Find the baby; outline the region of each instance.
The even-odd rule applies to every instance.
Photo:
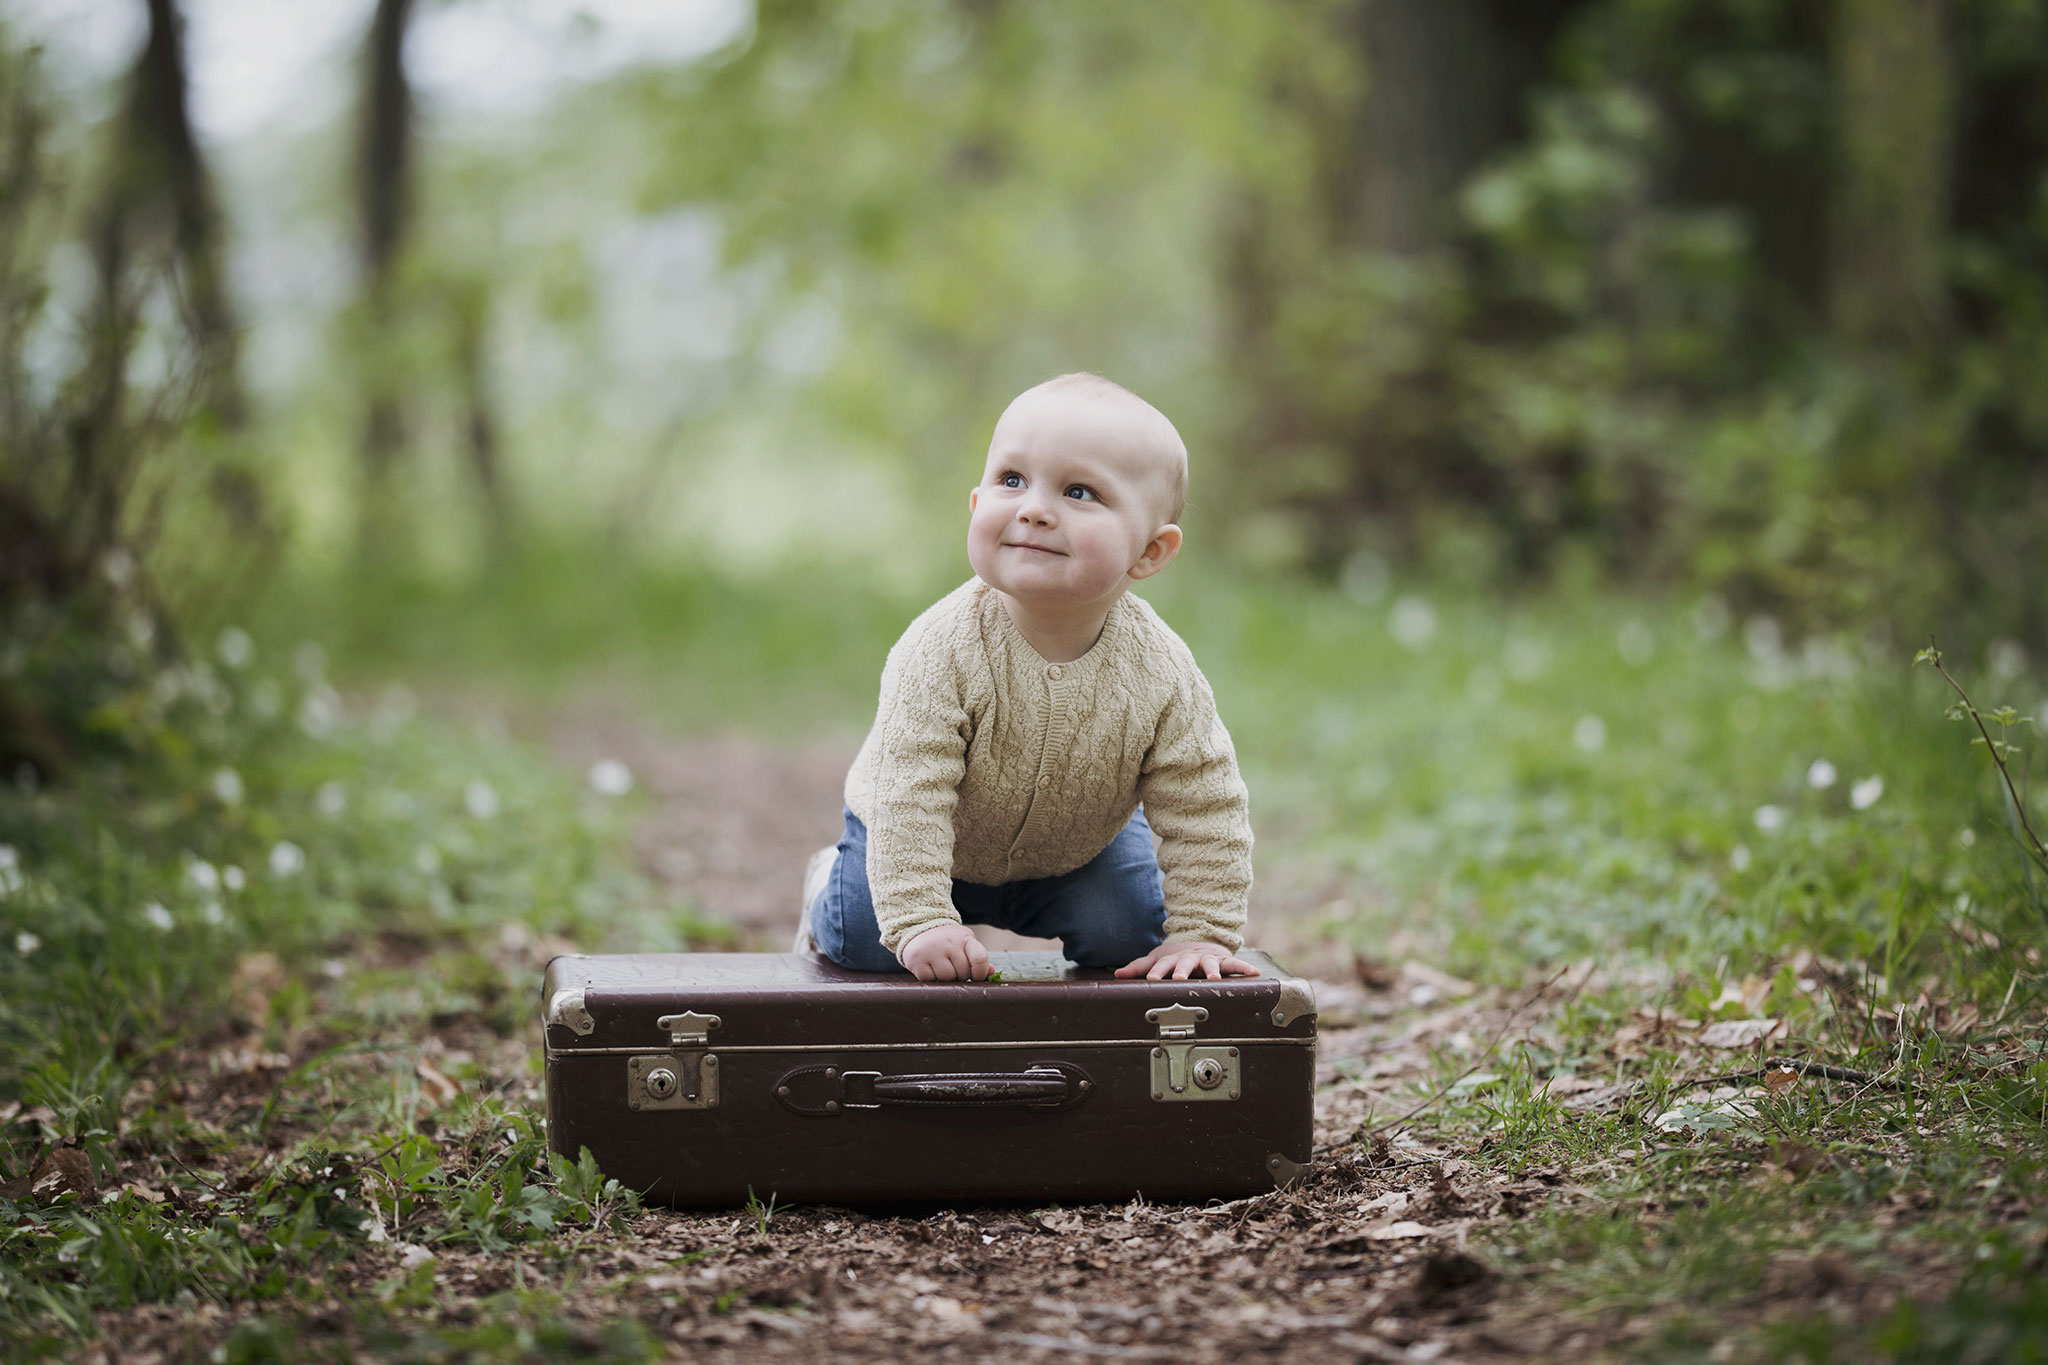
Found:
[[[1181,549],[1187,452],[1171,422],[1138,396],[1093,374],[1065,374],[1024,392],[998,419],[980,484],[971,491],[967,554],[976,576],[918,616],[888,655],[876,719],[845,782],[845,837],[812,861],[798,943],[856,971],[908,970],[924,981],[986,979],[991,961],[968,922],[1059,940],[1076,963],[1159,980],[1258,974],[1236,956],[1247,911],[1252,842],[1246,791],[1210,689],[1186,645],[1128,586],[1162,571]]]

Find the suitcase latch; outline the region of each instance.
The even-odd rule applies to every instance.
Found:
[[[707,1109],[719,1106],[719,1058],[708,1051],[709,1033],[721,1023],[719,1016],[686,1012],[659,1018],[656,1025],[669,1033],[671,1052],[637,1056],[629,1059],[628,1100],[633,1109]]]
[[[1239,1099],[1241,1092],[1240,1051],[1234,1047],[1201,1046],[1194,1043],[1197,1024],[1208,1019],[1206,1008],[1178,1004],[1146,1011],[1146,1020],[1157,1025],[1160,1042],[1151,1052],[1151,1095],[1156,1102],[1227,1101]]]

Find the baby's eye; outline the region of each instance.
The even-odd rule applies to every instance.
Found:
[[[1000,476],[997,482],[1001,486],[1009,488],[1021,488],[1024,484],[1023,476],[1014,472],[1009,472]]]
[[[1077,484],[1068,487],[1065,492],[1065,496],[1078,500],[1099,500],[1097,494],[1091,489],[1086,486]]]

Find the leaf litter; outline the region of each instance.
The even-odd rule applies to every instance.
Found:
[[[1318,982],[1321,1037],[1312,1168],[1295,1187],[1222,1203],[864,1210],[770,1205],[763,1213],[646,1209],[492,1252],[408,1240],[382,1221],[325,1277],[325,1297],[291,1306],[298,1332],[362,1346],[350,1303],[379,1297],[419,1330],[486,1319],[507,1294],[574,1281],[560,1305],[575,1342],[594,1350],[610,1324],[631,1318],[671,1357],[697,1359],[1067,1358],[1221,1360],[1279,1350],[1307,1359],[1485,1360],[1596,1352],[1647,1332],[1650,1323],[1562,1317],[1547,1308],[1541,1282],[1505,1257],[1513,1227],[1549,1210],[1596,1209],[1622,1164],[1666,1150],[1726,1154],[1768,1179],[1799,1180],[1837,1160],[1823,1143],[1750,1133],[1759,1117],[1816,1086],[1877,1093],[1890,1079],[1804,1056],[1763,1057],[1765,1047],[1805,1050],[1756,977],[1725,987],[1706,1019],[1654,1008],[1631,1011],[1567,1069],[1529,1078],[1530,1102],[1640,1136],[1576,1163],[1551,1144],[1522,1145],[1483,1116],[1512,1102],[1518,1058],[1571,1052],[1562,1016],[1583,993],[1617,983],[1586,962],[1509,991],[1462,981],[1424,963],[1359,960],[1351,979]],[[110,1180],[97,1179],[83,1152],[57,1140],[54,1113],[11,1106],[0,1118],[45,1134],[28,1198],[94,1197],[104,1187],[195,1215],[221,1192],[247,1189],[300,1144],[333,1138],[336,1098],[393,1093],[388,1114],[434,1141],[451,1171],[488,1161],[459,1119],[484,1103],[538,1112],[537,1035],[469,1012],[397,1014],[374,1039],[340,1037],[318,1023],[345,988],[340,973],[314,984],[324,1006],[294,1025],[275,1018],[271,999],[288,984],[274,957],[257,952],[235,977],[245,1031],[166,1065],[161,1089],[131,1092]],[[202,1355],[259,1306],[201,1303],[100,1314],[94,1359]],[[1774,1262],[1765,1301],[1939,1291],[1938,1278],[1891,1279],[1832,1252],[1784,1253]],[[1878,1035],[1976,1026],[1976,1015],[1921,995],[1863,1012]],[[747,927],[772,895],[734,880],[775,860],[731,857],[734,832],[718,824],[694,861],[717,869]],[[677,762],[635,761],[659,790],[687,789],[654,820],[673,836],[713,803]],[[548,956],[575,946],[508,928],[487,951],[508,980],[524,988]],[[1805,957],[1789,964],[1809,995],[1873,1000],[1869,972]],[[165,1148],[129,1125],[171,1103],[207,1147]],[[398,937],[365,946],[349,974],[424,965],[418,947]],[[1982,1054],[1986,1075],[2030,1063],[2010,1031]],[[1715,1070],[1746,1049],[1756,1060],[1748,1071]],[[1910,1222],[1914,1210],[1894,1195],[1890,1218]],[[1666,1216],[1653,1198],[1635,1216]],[[661,869],[682,882],[683,859]]]

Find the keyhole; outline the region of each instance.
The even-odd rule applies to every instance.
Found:
[[[1195,1063],[1192,1069],[1192,1078],[1198,1087],[1205,1090],[1211,1090],[1220,1085],[1224,1077],[1224,1066],[1214,1058],[1202,1058]]]

